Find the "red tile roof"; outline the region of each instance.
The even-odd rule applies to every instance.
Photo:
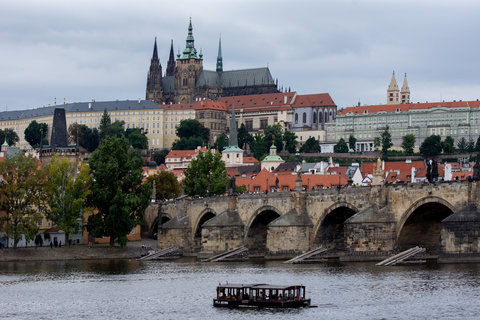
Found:
[[[404,161],[389,161],[391,162],[386,161],[384,166],[385,168],[385,172],[393,171],[398,170],[403,173],[411,174],[411,168],[414,167],[418,170],[418,169],[422,169],[426,166],[425,165],[423,161],[412,161],[411,163],[407,163]],[[363,164],[362,171],[362,175],[365,176],[365,174],[373,174],[373,166],[376,162],[364,162]]]
[[[226,111],[226,107],[224,102],[219,101],[205,100],[200,100],[202,101],[197,101],[193,102],[193,108],[196,110],[215,110]]]
[[[193,110],[194,108],[192,104],[164,104],[166,105],[161,105],[163,109],[168,110]]]
[[[182,158],[191,157],[195,154],[196,150],[171,150],[165,158]]]
[[[243,163],[255,163],[259,162],[256,158],[252,157],[243,157]]]
[[[260,110],[264,110],[265,107],[276,107],[275,110],[279,107],[291,104],[292,99],[296,93],[294,92],[289,92],[287,93],[273,93],[265,94],[249,95],[229,97],[223,97],[219,98],[219,101],[225,103],[227,108],[227,112],[231,112],[233,102],[237,110],[244,109],[244,112],[251,111],[250,109],[262,107]],[[286,97],[286,104],[285,101],[285,96]]]
[[[332,99],[328,93],[320,93],[320,94],[298,95],[296,97],[292,106],[294,108],[300,107],[321,106],[335,106],[335,104]]]
[[[480,108],[480,101],[453,101],[451,102],[447,102],[415,103],[405,104],[383,105],[375,105],[359,106],[349,107],[344,109],[337,112],[338,114],[345,115],[350,112],[356,114],[360,114],[365,113],[366,110],[368,113],[389,112],[396,112],[398,108],[402,112],[404,112],[415,109],[429,109],[434,107],[438,107],[455,108],[461,107]]]

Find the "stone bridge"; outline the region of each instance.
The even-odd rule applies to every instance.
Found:
[[[447,259],[474,259],[480,251],[480,217],[476,209],[480,198],[480,182],[457,181],[432,184],[401,184],[380,186],[284,192],[261,194],[224,196],[196,199],[184,199],[151,205],[145,214],[149,234],[158,231],[158,248],[175,246],[192,255],[207,256],[240,246],[249,247],[249,256],[259,256],[271,258],[284,258],[294,256],[321,245],[331,248],[331,253],[347,260],[361,260],[378,259],[394,252],[417,245],[427,248],[427,253]]]

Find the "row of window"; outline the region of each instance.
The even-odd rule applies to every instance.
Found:
[[[319,123],[333,121],[335,118],[333,114],[333,111],[330,110],[330,112],[326,111],[325,112],[321,111],[318,112],[318,121]],[[307,113],[303,111],[302,118],[302,123],[307,123]],[[317,123],[317,112],[313,112],[312,115],[312,121],[313,123]],[[294,118],[295,124],[298,124],[299,120],[299,114],[295,112]],[[324,113],[324,118],[323,116]]]

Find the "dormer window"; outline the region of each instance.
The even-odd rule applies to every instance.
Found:
[[[364,114],[368,114],[368,110],[364,110],[363,114],[364,112]]]

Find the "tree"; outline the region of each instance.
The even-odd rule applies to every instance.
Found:
[[[296,152],[297,144],[297,137],[295,133],[290,131],[286,130],[283,135],[283,141],[285,141],[285,150],[292,154]]]
[[[157,164],[158,165],[164,164],[165,162],[165,157],[168,155],[169,151],[168,149],[164,149],[164,150],[157,151],[153,153],[152,158]]]
[[[218,136],[217,137],[213,146],[213,148],[221,152],[222,151],[228,146],[228,138],[226,134],[223,133]]]
[[[416,138],[414,134],[408,134],[402,137],[402,142],[401,147],[404,149],[405,153],[409,155],[413,155]]]
[[[451,154],[454,153],[455,149],[454,148],[454,140],[451,136],[447,136],[443,142],[442,141],[442,146],[443,152],[447,154]]]
[[[147,180],[152,186],[155,181],[156,196],[155,194],[156,200],[162,200],[175,198],[179,196],[180,192],[180,184],[178,183],[177,178],[172,172],[163,171],[155,175],[147,177]]]
[[[334,147],[334,152],[337,153],[348,153],[348,146],[344,139],[342,138],[341,137],[339,141]]]
[[[100,139],[102,140],[108,136],[109,136],[109,131],[111,124],[111,119],[108,113],[106,108],[105,107],[104,112],[100,121],[99,134],[100,132]]]
[[[98,149],[93,152],[89,164],[92,176],[91,193],[87,203],[97,211],[88,218],[87,231],[95,237],[110,236],[110,245],[113,246],[116,238],[122,248],[128,242],[126,237],[133,227],[142,222],[144,212],[150,201],[152,189],[150,183],[143,183],[142,166],[144,161],[133,151],[128,152],[129,144],[127,138],[108,137],[103,140]]]
[[[0,128],[0,141],[2,145],[5,140],[5,136],[6,138],[6,140],[9,146],[12,146],[19,142],[19,138],[17,134],[14,130],[10,128],[6,128],[5,130],[1,130]]]
[[[46,211],[46,217],[50,220],[59,228],[65,232],[65,242],[68,243],[70,233],[79,232],[77,220],[83,218],[83,212],[85,208],[86,199],[90,192],[91,177],[89,171],[89,167],[85,164],[81,165],[79,173],[75,176],[74,171],[77,170],[68,159],[54,156],[46,168],[48,176],[48,180],[46,184],[47,203],[49,207]]]
[[[457,144],[457,146],[460,154],[461,153],[465,153],[467,149],[467,143],[465,138],[463,137],[462,137]]]
[[[209,196],[217,194],[222,194],[226,192],[226,187],[229,180],[226,174],[226,169],[225,164],[221,159],[220,153],[213,154],[210,150],[204,153],[200,152],[197,159],[192,160],[188,168],[184,171],[185,179],[183,180],[184,190],[187,195],[194,196]]]
[[[6,157],[0,164],[0,175],[2,178],[0,181],[0,208],[5,214],[0,220],[0,226],[6,233],[8,238],[12,238],[14,242],[14,249],[24,234],[26,241],[33,240],[38,232],[38,222],[42,216],[40,212],[44,206],[42,189],[46,180],[44,171],[38,169],[38,160],[32,157],[20,153],[13,157]]]
[[[92,152],[98,147],[100,139],[100,135],[98,129],[95,128],[91,129],[87,126],[83,124],[74,123],[69,126],[68,130],[69,138],[70,143],[75,144],[78,142],[79,146],[84,147],[87,151]]]
[[[306,141],[302,146],[300,149],[300,152],[303,153],[317,153],[321,152],[319,141],[314,138],[315,137],[311,137],[306,140]]]
[[[197,137],[193,136],[192,137],[186,138],[177,139],[172,145],[172,150],[193,150],[200,146],[204,145],[204,141],[201,137]]]
[[[248,132],[245,126],[246,125],[242,123],[239,128],[238,130],[238,134],[237,135],[239,147],[244,150],[245,150],[247,144],[251,145],[253,141],[253,136],[250,134]]]
[[[272,125],[267,125],[267,126],[264,131],[264,138],[266,145],[268,148],[272,146],[272,142],[274,143],[277,148],[277,152],[281,152],[283,149],[282,128],[280,124],[276,124]]]
[[[472,138],[469,138],[466,149],[466,151],[470,153],[474,152],[475,148],[475,144]]]
[[[31,148],[36,148],[40,146],[43,141],[46,137],[48,131],[48,127],[46,123],[39,123],[38,124],[36,120],[33,120],[24,131],[25,140],[33,147]]]
[[[381,142],[380,137],[375,137],[374,140],[374,146],[376,151],[378,151],[379,146],[380,148]]]
[[[431,135],[424,140],[420,147],[420,152],[424,157],[435,156],[441,153],[442,149],[441,137],[438,135]]]
[[[356,145],[357,139],[352,135],[350,135],[349,137],[349,141],[348,143],[350,151],[351,149],[354,153],[356,150]]]
[[[208,144],[209,139],[210,131],[209,129],[204,127],[198,120],[194,119],[184,119],[186,120],[181,120],[179,125],[176,130],[176,134],[180,139],[185,138],[195,137],[199,137],[204,141],[204,145]]]
[[[385,158],[387,154],[389,148],[393,146],[392,140],[391,139],[391,135],[389,131],[389,126],[386,126],[385,130],[384,131],[381,135],[382,154],[383,158]]]
[[[480,136],[479,136],[476,141],[476,142],[475,146],[474,151],[479,152],[480,152]]]
[[[138,149],[148,149],[148,139],[144,133],[143,135],[140,128],[133,128],[131,129],[127,129],[125,133],[125,135],[129,141],[129,143],[133,148]]]
[[[267,146],[264,135],[261,133],[257,133],[253,136],[253,140],[252,143],[250,147],[254,157],[259,160],[261,160],[268,152]]]

